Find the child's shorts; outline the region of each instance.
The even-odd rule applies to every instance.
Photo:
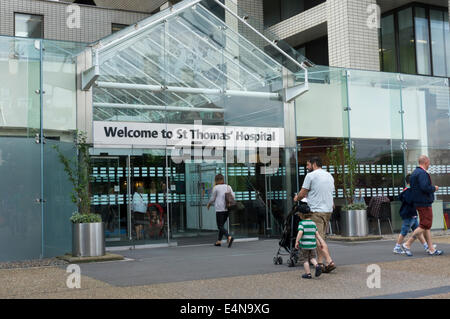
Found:
[[[299,262],[305,263],[303,262],[309,261],[313,258],[316,258],[316,249],[301,249],[301,251],[299,255]]]
[[[402,236],[406,236],[411,228],[412,232],[413,231],[419,226],[418,218],[416,217],[414,218],[409,218],[403,219],[402,224],[401,230],[401,234]]]

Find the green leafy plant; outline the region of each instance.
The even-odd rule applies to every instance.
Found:
[[[93,213],[87,214],[83,214],[76,212],[71,216],[70,221],[73,223],[95,223],[102,222],[101,216],[98,214],[91,214]]]
[[[58,154],[58,158],[64,167],[64,170],[73,186],[73,190],[71,196],[72,200],[78,207],[78,211],[70,219],[73,223],[96,222],[101,222],[101,215],[91,214],[90,209],[91,201],[89,191],[90,175],[89,177],[90,168],[89,145],[87,142],[87,136],[85,132],[75,131],[75,145],[77,152],[76,156],[71,159],[67,157],[62,153],[57,145],[53,146]]]
[[[354,148],[350,146],[347,141],[344,141],[340,144],[327,149],[327,155],[330,165],[333,165],[335,169],[335,179],[338,185],[342,185],[346,205],[344,205],[343,210],[363,210],[368,207],[363,203],[353,203],[356,184],[357,166],[357,162]]]

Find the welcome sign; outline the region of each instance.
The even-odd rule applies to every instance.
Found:
[[[221,126],[194,124],[193,125],[185,124],[144,123],[134,122],[116,122],[94,121],[93,125],[94,141],[94,147],[110,147],[122,145],[130,145],[142,147],[190,146],[192,145],[218,147],[237,148],[284,147],[284,128]]]

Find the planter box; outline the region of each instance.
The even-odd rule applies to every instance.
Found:
[[[72,256],[77,257],[97,257],[105,255],[105,242],[104,225],[101,221],[100,223],[78,223],[76,224],[72,223]]]
[[[341,227],[341,235],[345,237],[364,237],[368,235],[368,229],[367,210],[351,210],[349,211],[341,211],[340,217]]]

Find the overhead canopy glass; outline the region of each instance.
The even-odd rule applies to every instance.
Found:
[[[275,104],[278,108],[282,103],[282,79],[283,65],[241,34],[238,26],[232,23],[236,18],[221,18],[205,7],[203,2],[198,0],[186,0],[170,8],[160,12],[101,41],[93,46],[94,63],[98,68],[93,94],[94,120],[162,122],[169,121],[181,122],[186,116],[186,112],[197,112],[202,120],[207,118],[213,122],[223,122],[226,109],[227,99],[240,98],[252,98],[261,100],[258,116],[264,116],[261,112],[271,116],[282,109],[272,109]]]

